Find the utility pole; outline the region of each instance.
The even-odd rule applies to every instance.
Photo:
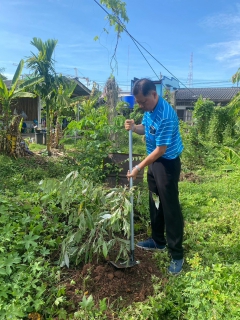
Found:
[[[187,82],[187,86],[190,88],[192,88],[193,84],[193,53],[191,53],[189,68],[189,70]]]
[[[75,72],[75,77],[78,78],[78,69],[76,68],[74,68]]]

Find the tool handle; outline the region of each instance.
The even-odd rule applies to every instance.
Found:
[[[130,221],[130,232],[131,236],[130,239],[130,247],[131,257],[131,261],[132,261],[136,260],[134,258],[134,222],[133,203],[133,196],[131,193],[130,200],[131,204]],[[132,130],[129,130],[129,171],[131,174],[132,170]],[[133,186],[133,179],[134,178],[130,177],[130,191]]]

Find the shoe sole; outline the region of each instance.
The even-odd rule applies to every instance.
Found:
[[[173,276],[177,276],[181,274],[182,270],[177,273],[173,273],[168,270],[168,274]]]
[[[144,247],[137,245],[135,246],[137,247],[147,251],[161,251],[159,252],[164,251],[166,250],[166,247],[162,249],[156,248],[150,248]]]

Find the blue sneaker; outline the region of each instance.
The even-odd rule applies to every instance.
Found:
[[[184,262],[184,259],[176,260],[177,259],[172,259],[172,260],[168,269],[169,273],[173,275],[177,275],[178,274],[182,271],[182,267]]]
[[[167,245],[159,245],[151,238],[148,239],[144,241],[140,242],[139,241],[136,245],[136,246],[145,250],[154,251],[161,251],[165,250],[166,246]]]

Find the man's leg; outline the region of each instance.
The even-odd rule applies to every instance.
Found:
[[[159,206],[157,209],[154,199],[155,196],[159,197],[159,195],[155,179],[151,170],[152,166],[150,165],[148,169],[147,178],[149,190],[149,199],[150,217],[151,221],[152,237],[155,242],[160,245],[165,245],[166,241],[164,233],[165,228],[165,224],[162,206],[161,202],[159,200]]]
[[[182,246],[183,236],[183,219],[178,196],[178,182],[180,173],[181,165],[179,158],[172,160],[167,160],[161,157],[159,162],[154,162],[151,166],[151,168],[161,202],[166,228],[167,244],[172,258],[178,260],[183,258],[183,250]],[[162,231],[159,230],[160,235]]]

